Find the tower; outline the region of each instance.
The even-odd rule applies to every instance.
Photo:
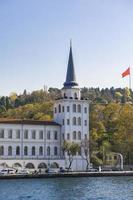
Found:
[[[76,80],[75,70],[74,66],[72,50],[72,46],[70,43],[70,49],[68,62],[66,80],[64,84],[63,83],[64,87],[61,90],[61,98],[57,100],[56,101],[54,105],[54,121],[60,124],[61,124],[61,141],[63,142],[64,140],[76,142],[80,144],[82,140],[83,140],[88,137],[89,129],[89,106],[88,101],[81,98],[80,87],[79,89],[78,84]]]

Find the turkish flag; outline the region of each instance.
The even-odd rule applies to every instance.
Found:
[[[127,70],[122,73],[122,78],[126,76],[130,75],[130,66]]]

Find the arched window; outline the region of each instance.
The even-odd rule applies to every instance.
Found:
[[[76,117],[73,117],[73,125],[76,125]]]
[[[3,156],[4,154],[4,147],[2,146],[0,146],[0,156]]]
[[[33,146],[32,149],[32,156],[35,156],[35,146]]]
[[[55,113],[57,113],[57,108],[55,106]]]
[[[61,113],[61,107],[60,103],[58,107],[59,113]]]
[[[43,147],[41,145],[39,148],[39,155],[42,156],[43,154]]]
[[[76,131],[74,131],[73,134],[73,140],[76,140]]]
[[[58,153],[57,152],[57,147],[55,145],[54,150],[54,154],[56,157]]]
[[[48,145],[47,150],[47,156],[50,156],[50,147]]]
[[[33,163],[27,163],[25,167],[28,169],[35,169],[35,167]]]
[[[28,147],[26,145],[24,148],[24,155],[27,156],[28,154]]]
[[[20,155],[20,147],[18,145],[16,148],[16,154],[17,156]]]
[[[73,104],[73,112],[76,112],[76,104]]]
[[[78,140],[81,140],[81,132],[79,130],[78,135]]]
[[[10,145],[8,148],[8,156],[12,156],[12,147]]]
[[[82,105],[78,104],[78,112],[81,113],[81,106]]]
[[[81,125],[81,119],[82,118],[78,117],[78,125]]]

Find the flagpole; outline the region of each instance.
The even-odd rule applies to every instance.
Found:
[[[131,89],[131,68],[130,66],[130,70],[129,79],[129,89]]]

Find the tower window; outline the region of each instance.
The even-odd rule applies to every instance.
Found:
[[[73,104],[73,112],[76,112],[76,104]]]
[[[77,93],[74,93],[74,98],[77,99]]]
[[[67,107],[67,112],[71,111],[70,110],[70,107],[68,105]]]
[[[87,126],[87,120],[85,120],[84,123],[85,126]]]
[[[62,112],[64,112],[64,105],[62,108]]]
[[[84,110],[85,113],[87,113],[87,107],[85,107]]]
[[[0,146],[0,156],[3,156],[4,154],[4,146]]]
[[[24,155],[27,156],[28,154],[28,147],[26,145],[24,148]]]
[[[78,108],[78,112],[81,113],[81,105],[79,103]]]
[[[78,135],[78,140],[81,140],[81,132],[79,130]]]
[[[41,145],[39,148],[39,155],[42,156],[43,154],[43,147]]]
[[[73,125],[76,125],[76,117],[73,117]]]
[[[71,124],[70,123],[70,120],[68,118],[67,120],[67,125]]]
[[[67,140],[70,140],[70,135],[71,134],[67,133]]]
[[[16,138],[19,139],[20,139],[20,130],[16,130]]]
[[[73,140],[76,140],[76,131],[74,131],[73,134]]]
[[[59,113],[61,113],[61,107],[60,103],[58,107]]]
[[[18,145],[16,148],[16,155],[19,156],[20,154],[20,147]]]
[[[78,125],[82,126],[81,125],[81,118],[79,116],[78,121]]]
[[[10,145],[8,148],[8,156],[12,156],[12,147]]]
[[[62,119],[62,125],[66,124],[64,123],[64,119]]]
[[[24,130],[24,139],[28,139],[28,130]]]

